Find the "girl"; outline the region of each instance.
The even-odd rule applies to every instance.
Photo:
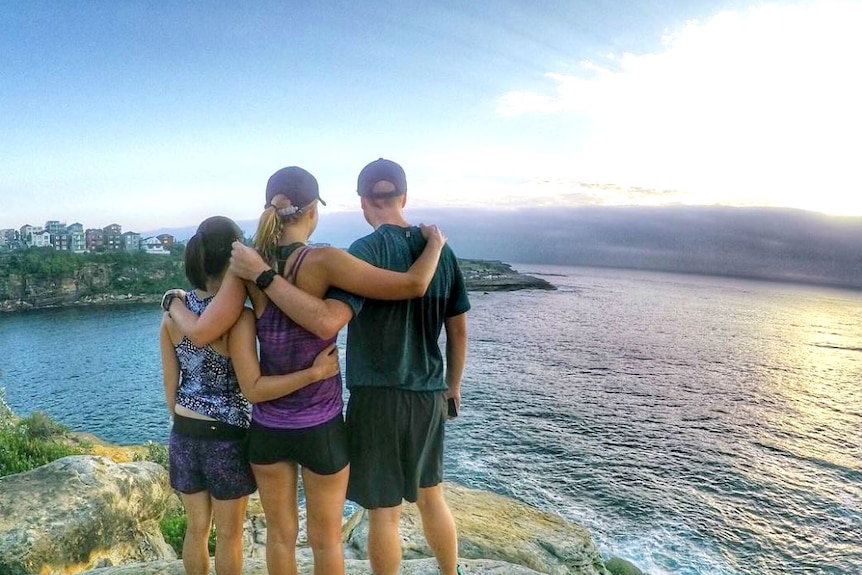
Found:
[[[182,554],[186,575],[206,575],[209,571],[208,538],[214,518],[216,530],[215,566],[219,575],[240,575],[242,566],[242,531],[248,495],[257,489],[246,454],[246,439],[250,418],[250,405],[240,392],[237,377],[229,356],[228,336],[224,336],[203,347],[198,347],[182,334],[167,312],[161,324],[160,341],[165,397],[173,423],[169,441],[170,479],[172,487],[180,493],[188,519]],[[186,275],[195,289],[186,293],[185,302],[190,313],[201,314],[217,293],[229,263],[231,243],[243,237],[240,228],[230,219],[216,216],[203,221],[187,244],[184,255]],[[308,368],[285,377],[268,378],[267,385],[290,389],[335,375],[338,371],[337,355],[331,347],[324,350]],[[168,311],[173,295],[168,293],[162,305]]]

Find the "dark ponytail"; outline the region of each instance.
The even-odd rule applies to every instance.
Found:
[[[222,216],[214,216],[203,221],[199,226],[196,233],[187,242],[184,253],[184,259],[186,276],[194,287],[206,291],[207,280],[211,278],[219,278],[225,271],[229,263],[232,241],[243,240],[243,235],[238,225],[230,219]]]

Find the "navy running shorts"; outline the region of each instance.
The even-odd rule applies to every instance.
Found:
[[[420,488],[434,487],[442,482],[444,439],[447,405],[443,392],[416,392],[384,387],[351,388],[346,417],[348,452],[351,464],[347,498],[367,509],[398,506],[405,500],[415,503]]]

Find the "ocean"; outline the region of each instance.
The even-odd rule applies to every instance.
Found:
[[[514,264],[516,269],[546,278],[559,290],[471,294],[470,337],[461,416],[447,427],[446,479],[510,496],[588,527],[604,556],[622,555],[653,575],[713,575],[862,574],[862,293],[825,287],[641,271]],[[0,315],[0,382],[10,406],[21,415],[40,409],[75,430],[87,431],[120,445],[166,440],[169,421],[162,394],[157,332],[161,315],[157,304],[55,309]]]

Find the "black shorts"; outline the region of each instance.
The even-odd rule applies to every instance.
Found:
[[[196,419],[175,415],[169,442],[169,471],[171,487],[186,495],[208,490],[212,497],[219,500],[232,500],[251,494],[256,490],[256,483],[247,456],[247,433],[245,429],[221,422]]]
[[[276,463],[282,461],[291,461],[319,475],[329,475],[339,472],[348,464],[343,417],[340,413],[331,420],[313,427],[301,429],[279,429],[269,428],[252,421],[249,431],[249,461],[253,464],[263,465]]]
[[[389,388],[368,387],[351,389],[346,418],[348,451],[351,467],[347,497],[367,509],[398,506],[404,500],[416,502],[419,488],[433,487],[442,482],[444,438],[446,414],[446,401],[443,392],[415,392]]]

